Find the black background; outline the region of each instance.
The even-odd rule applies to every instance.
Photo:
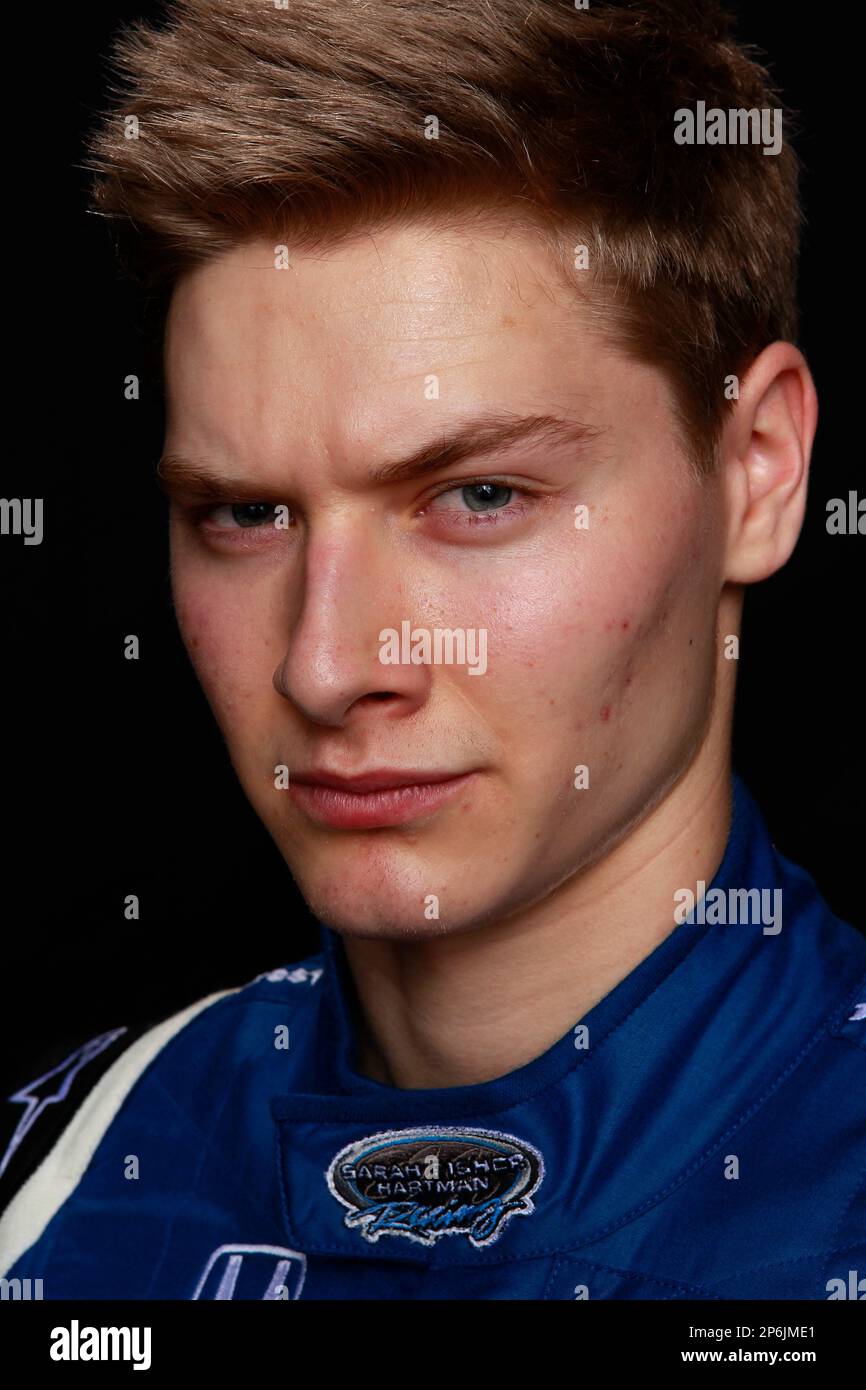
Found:
[[[51,9],[51,28],[29,37],[21,66],[37,70],[47,129],[44,139],[28,121],[7,128],[8,170],[21,202],[11,211],[16,250],[6,258],[7,291],[23,290],[21,316],[6,318],[11,431],[3,469],[3,495],[45,498],[45,539],[40,547],[2,538],[15,570],[3,607],[6,850],[2,888],[4,1068],[19,1079],[45,1047],[81,1042],[103,1028],[155,1017],[316,949],[316,931],[276,849],[246,802],[176,632],[169,598],[166,506],[152,479],[161,444],[161,405],[138,326],[135,298],[114,268],[104,226],[86,211],[81,136],[103,104],[110,36],[125,20],[159,13],[154,4],[118,3]],[[761,805],[780,851],[808,869],[837,915],[864,927],[860,887],[863,811],[860,752],[863,538],[826,534],[826,501],[863,488],[861,349],[858,332],[863,239],[853,213],[862,162],[863,33],[851,31],[857,7],[844,11],[780,4],[740,4],[740,35],[763,50],[787,101],[798,113],[807,218],[802,269],[802,345],[818,383],[821,411],[806,524],[795,556],[780,574],[748,591],[741,654],[734,759]],[[46,88],[40,64],[47,45],[58,45],[58,86]],[[122,639],[130,632],[140,636],[142,660],[122,660]],[[130,372],[141,376],[141,401],[125,401],[122,382]],[[129,892],[140,895],[141,920],[126,922],[122,903]]]

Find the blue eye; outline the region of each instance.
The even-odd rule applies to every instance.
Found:
[[[254,528],[273,522],[275,509],[274,505],[263,503],[250,503],[248,504],[229,504],[213,507],[208,516],[211,524],[221,529]]]
[[[487,514],[507,507],[516,494],[514,488],[496,481],[483,480],[478,482],[453,486],[437,494],[428,505],[431,510],[465,512],[465,508],[476,514]]]
[[[231,507],[233,517],[239,526],[248,527],[260,525],[267,521],[271,520],[274,509],[270,504],[260,503],[253,503],[249,504],[238,504]]]
[[[496,524],[504,524],[525,514],[532,504],[531,495],[526,489],[495,478],[482,478],[474,481],[455,483],[436,494],[424,509],[427,514],[438,517],[440,524],[464,528],[486,522],[490,531]]]
[[[513,494],[513,489],[501,484],[484,482],[467,485],[460,490],[462,499],[471,510],[478,512],[497,509],[508,504]]]

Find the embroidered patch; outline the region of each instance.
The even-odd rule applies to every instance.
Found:
[[[535,1209],[531,1199],[544,1177],[543,1155],[530,1144],[504,1132],[450,1127],[431,1127],[381,1132],[367,1136],[344,1147],[331,1162],[325,1176],[332,1195],[346,1208],[345,1225],[373,1244],[383,1235],[401,1235],[430,1247],[444,1235],[465,1235],[477,1249],[494,1243],[512,1216],[529,1214]]]

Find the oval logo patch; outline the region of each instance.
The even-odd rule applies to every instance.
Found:
[[[512,1135],[496,1131],[443,1127],[428,1127],[384,1132],[367,1136],[343,1148],[331,1162],[325,1175],[330,1192],[346,1209],[345,1226],[358,1231],[368,1242],[376,1242],[381,1235],[401,1235],[428,1246],[444,1235],[464,1235],[475,1248],[494,1243],[512,1216],[529,1214],[535,1209],[531,1198],[545,1176],[541,1151]]]

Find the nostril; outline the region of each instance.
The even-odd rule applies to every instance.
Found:
[[[365,708],[372,704],[380,705],[400,698],[396,692],[384,691],[372,691],[358,697],[347,706],[344,714],[348,714],[350,710],[355,711],[359,708]]]
[[[352,704],[351,708],[356,708],[360,705],[365,705],[372,702],[377,703],[382,703],[391,701],[400,698],[397,692],[383,691],[374,691],[358,697]]]

